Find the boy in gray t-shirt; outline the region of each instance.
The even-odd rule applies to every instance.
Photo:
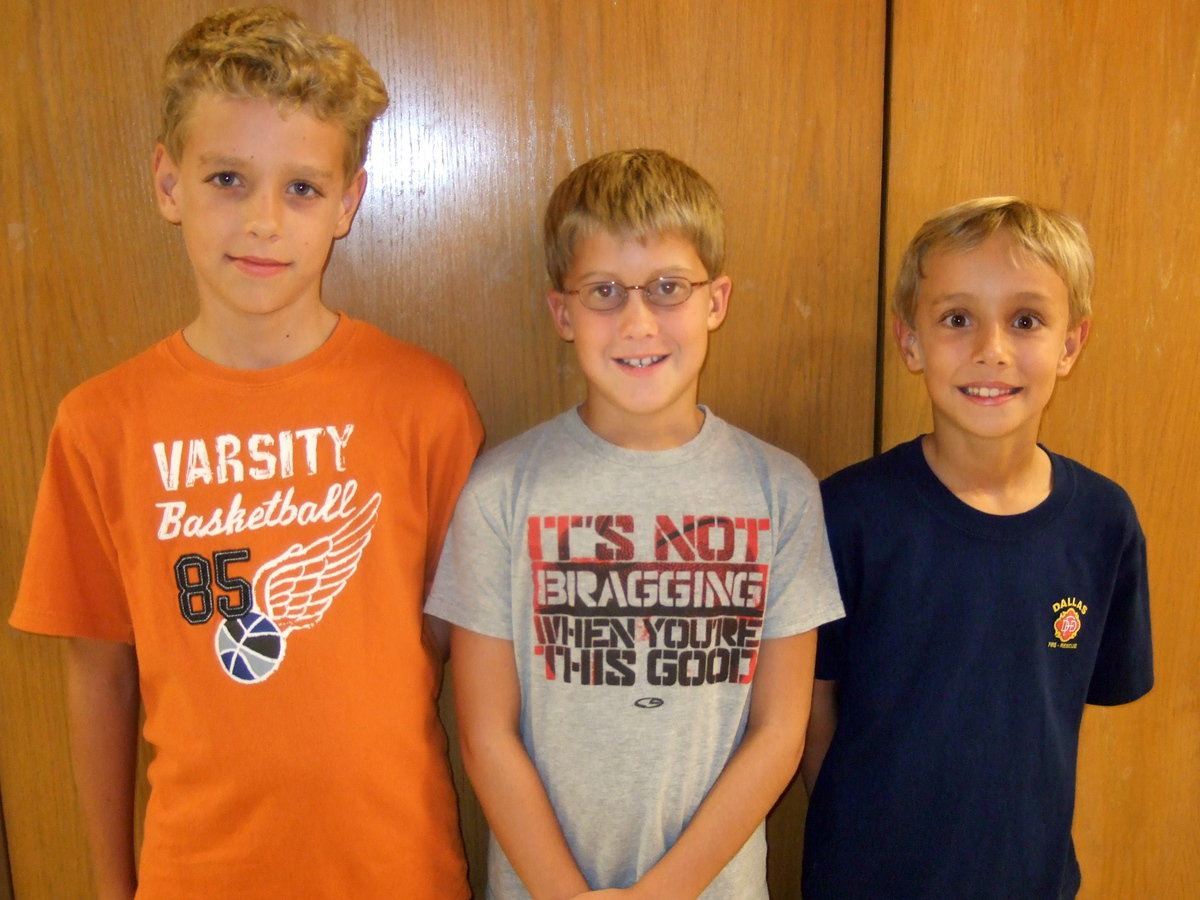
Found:
[[[698,380],[711,333],[725,318],[732,283],[723,271],[723,219],[714,191],[692,168],[656,150],[604,154],[580,166],[557,187],[548,204],[545,227],[551,317],[560,336],[573,343],[588,386],[585,402],[483,456],[460,498],[427,610],[453,624],[451,657],[465,764],[490,824],[489,897],[573,896],[623,887],[651,897],[766,898],[764,816],[792,777],[802,752],[811,693],[816,626],[842,615],[815,479],[802,462],[728,424],[697,404]]]

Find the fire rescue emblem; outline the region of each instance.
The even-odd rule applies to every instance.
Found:
[[[1081,629],[1082,623],[1080,615],[1073,607],[1060,613],[1054,624],[1054,632],[1059,641],[1066,643],[1072,642]]]

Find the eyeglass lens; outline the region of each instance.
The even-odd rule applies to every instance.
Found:
[[[615,282],[605,282],[583,285],[577,291],[584,305],[594,310],[609,310],[618,308],[626,302],[631,290],[641,290],[647,302],[660,307],[668,307],[680,304],[687,300],[695,287],[708,282],[694,283],[684,277],[662,277],[646,284],[626,286]]]

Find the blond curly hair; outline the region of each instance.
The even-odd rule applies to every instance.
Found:
[[[212,92],[238,98],[268,99],[286,113],[301,108],[323,121],[338,123],[346,132],[344,171],[347,183],[364,165],[373,123],[387,107],[389,97],[381,78],[354,44],[338,36],[322,34],[310,29],[294,12],[277,6],[253,8],[229,8],[199,20],[181,36],[167,55],[163,76],[160,141],[174,160],[179,161],[187,135],[187,119],[198,96]]]

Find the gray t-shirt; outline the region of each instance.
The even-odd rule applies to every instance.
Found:
[[[760,641],[801,633],[842,615],[815,478],[800,461],[707,413],[700,434],[680,448],[650,452],[622,449],[596,436],[572,409],[487,453],[479,460],[458,503],[426,611],[470,630],[513,641],[522,696],[521,733],[576,860],[592,889],[630,886],[674,844],[743,737],[750,704],[752,680]],[[703,898],[766,898],[764,830],[761,826],[703,894]],[[489,854],[489,897],[522,899],[527,893],[493,838]]]

